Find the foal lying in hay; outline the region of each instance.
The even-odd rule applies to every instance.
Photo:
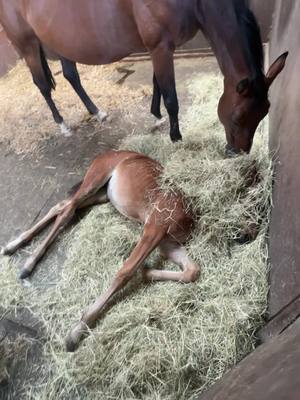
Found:
[[[164,271],[153,269],[145,270],[144,275],[147,280],[169,280],[187,283],[194,282],[200,274],[200,268],[189,257],[183,245],[190,235],[193,224],[193,218],[186,208],[181,193],[172,191],[166,192],[162,191],[159,185],[159,179],[162,173],[162,168],[159,163],[144,155],[135,152],[121,151],[110,151],[98,157],[94,160],[75,194],[53,207],[46,216],[30,229],[8,244],[3,250],[3,254],[12,254],[19,248],[30,241],[39,231],[45,227],[56,217],[53,227],[44,241],[30,257],[22,268],[20,276],[23,280],[30,275],[39,259],[43,256],[47,248],[55,239],[59,233],[71,220],[76,210],[82,208],[110,201],[120,213],[130,218],[136,219],[144,224],[144,231],[136,246],[122,267],[118,272],[107,292],[97,299],[94,304],[86,310],[80,322],[69,334],[66,343],[67,351],[74,351],[82,338],[89,328],[93,327],[111,297],[128,283],[145,260],[155,248],[158,246],[163,256],[177,264],[182,268],[182,272]]]
[[[38,268],[29,286],[21,286],[11,262],[19,263],[18,255],[11,259],[5,258],[0,273],[1,302],[3,307],[14,312],[17,307],[27,307],[45,325],[44,358],[43,367],[32,365],[32,376],[38,376],[25,390],[24,399],[51,400],[63,399],[148,400],[195,400],[201,392],[223,375],[225,371],[251,351],[255,345],[255,331],[261,326],[267,302],[267,257],[266,242],[272,182],[272,172],[268,153],[266,124],[261,126],[256,136],[252,154],[230,159],[224,158],[224,133],[216,118],[217,100],[222,90],[222,79],[212,73],[194,75],[187,86],[190,96],[189,107],[182,111],[185,138],[183,143],[172,145],[167,134],[131,136],[122,144],[122,148],[143,153],[160,162],[164,169],[161,184],[164,189],[179,188],[196,218],[192,236],[186,248],[189,255],[202,269],[201,278],[191,284],[183,285],[172,282],[160,282],[145,284],[139,272],[114,302],[112,306],[75,353],[65,353],[64,340],[70,328],[80,317],[83,309],[109,287],[120,266],[128,257],[141,234],[140,226],[124,218],[109,204],[94,207],[71,231],[66,233],[45,259],[47,265]],[[145,261],[145,268],[157,268],[162,261],[155,251]],[[57,259],[62,248],[66,248],[66,260]],[[173,263],[164,260],[163,269],[174,269]]]

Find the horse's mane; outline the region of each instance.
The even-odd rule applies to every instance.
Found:
[[[236,15],[241,31],[241,37],[244,42],[245,56],[252,75],[250,80],[258,87],[262,85],[258,84],[263,81],[263,76],[264,56],[261,36],[260,29],[258,25],[257,21],[253,13],[250,9],[248,0],[234,0],[234,8]]]

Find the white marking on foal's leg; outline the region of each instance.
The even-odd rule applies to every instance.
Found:
[[[96,115],[97,120],[101,123],[101,122],[105,121],[108,115],[105,111],[101,110],[100,109]]]
[[[66,122],[63,122],[59,124],[61,132],[62,135],[66,137],[68,137],[72,136],[72,130],[64,123]]]

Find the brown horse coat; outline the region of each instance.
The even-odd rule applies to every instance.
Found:
[[[64,74],[80,97],[91,114],[98,115],[101,120],[106,117],[90,100],[81,85],[75,62],[90,64],[104,64],[119,60],[133,52],[148,50],[152,59],[154,71],[154,91],[151,112],[160,119],[160,100],[162,95],[170,120],[170,136],[173,141],[181,139],[178,118],[179,109],[175,84],[173,54],[175,48],[189,40],[201,29],[210,41],[224,76],[224,92],[219,105],[219,117],[225,127],[228,149],[236,152],[250,150],[254,134],[258,124],[268,111],[269,107],[267,96],[269,85],[283,68],[287,54],[283,54],[272,66],[272,76],[263,74],[263,51],[259,29],[254,16],[249,9],[246,0],[50,0],[0,0],[0,20],[9,37],[26,61],[32,73],[34,81],[41,91],[52,111],[55,121],[64,127],[63,120],[51,97],[51,89],[55,85],[44,55],[43,46],[45,46],[61,58]]]

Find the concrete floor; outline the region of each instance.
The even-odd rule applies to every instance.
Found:
[[[4,145],[0,145],[0,219],[1,223],[0,238],[0,246],[4,244],[32,225],[39,218],[53,205],[64,198],[68,190],[81,179],[89,164],[96,154],[118,147],[120,140],[133,131],[147,133],[155,138],[155,134],[151,133],[152,119],[149,112],[151,98],[144,98],[144,115],[135,115],[131,123],[123,121],[122,115],[117,113],[112,116],[112,120],[101,126],[95,121],[83,122],[70,139],[59,136],[46,140],[37,153],[19,156],[7,149]],[[181,59],[176,61],[176,75],[178,95],[182,114],[190,102],[186,90],[187,81],[191,75],[199,71],[203,72],[218,71],[215,58],[196,59]],[[31,317],[22,313],[21,317],[11,316],[7,319],[0,320],[0,328],[13,338],[16,331],[27,333],[35,337],[39,335],[36,325],[36,321],[31,322]],[[152,66],[149,60],[133,64],[134,73],[123,83],[133,88],[140,84],[151,84],[152,78]],[[56,242],[39,265],[38,270],[44,271],[41,275],[47,274],[47,269],[51,267],[51,260],[55,257],[61,259],[62,263],[65,256],[65,250],[62,243]],[[0,390],[0,398],[6,398],[11,388],[9,384]],[[34,281],[44,281],[37,272],[30,280],[34,285]],[[163,129],[168,136],[168,124]],[[20,257],[24,259],[25,254],[20,250]],[[39,352],[38,348],[33,350],[33,354]],[[164,108],[162,114],[166,114]],[[25,329],[31,329],[30,333]],[[22,378],[27,379],[26,374]]]

